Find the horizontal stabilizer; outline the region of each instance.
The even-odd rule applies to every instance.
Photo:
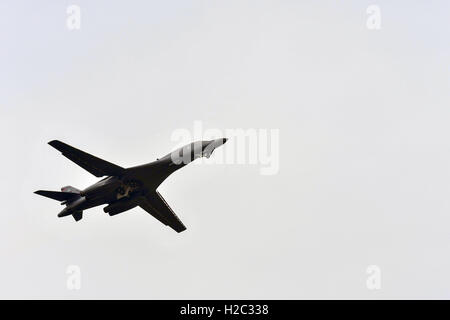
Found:
[[[66,201],[76,196],[80,196],[79,195],[78,193],[68,192],[49,191],[43,190],[39,190],[34,192],[35,193],[39,195],[53,199],[59,201]]]

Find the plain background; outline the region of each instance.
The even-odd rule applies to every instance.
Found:
[[[0,298],[205,298],[263,298],[270,299],[331,298],[450,298],[450,198],[449,1],[84,1],[69,2],[39,1],[2,1],[0,5],[0,117],[1,153]],[[111,218],[99,208],[88,210],[81,222],[55,216],[63,208],[55,201],[32,194],[37,189],[57,190],[66,185],[84,188],[98,180],[45,144],[56,138],[124,167],[150,162],[174,149],[171,133],[180,128],[192,129],[195,120],[201,120],[205,128],[280,129],[280,169],[277,175],[262,176],[258,165],[191,165],[173,175],[159,189],[189,229],[181,234],[175,233],[138,208]],[[66,28],[66,7],[72,3],[81,6],[81,30],[71,31]],[[370,291],[366,286],[366,267],[377,264],[381,270],[381,290]],[[81,290],[67,290],[66,267],[77,264],[81,269]],[[368,30],[366,7],[374,4],[381,9],[381,30]]]

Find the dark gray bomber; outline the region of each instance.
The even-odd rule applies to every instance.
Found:
[[[153,162],[146,164],[129,168],[123,168],[82,151],[57,140],[52,140],[49,144],[61,152],[66,157],[97,177],[106,177],[82,191],[70,186],[61,188],[61,192],[40,190],[34,193],[60,201],[66,206],[57,216],[61,217],[72,215],[77,222],[82,219],[83,210],[97,206],[107,204],[103,210],[111,216],[118,214],[133,208],[139,206],[161,222],[178,232],[186,231],[186,228],[157,190],[158,186],[171,174],[196,159],[204,156],[209,157],[216,148],[224,144],[228,140],[224,138],[214,140],[194,142],[176,150]]]

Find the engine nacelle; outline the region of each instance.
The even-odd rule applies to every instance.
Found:
[[[137,206],[136,200],[127,198],[126,199],[122,198],[122,199],[110,204],[103,209],[105,213],[107,213],[111,216],[118,214],[131,209]]]

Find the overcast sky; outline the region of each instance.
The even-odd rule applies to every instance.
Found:
[[[291,299],[312,298],[450,298],[450,138],[450,45],[449,2],[443,1],[212,1],[75,1],[2,1],[0,5],[0,108],[2,221],[0,225],[0,298],[147,298],[154,299],[203,298]],[[58,190],[67,184],[82,189],[98,180],[45,143],[56,138],[123,167],[149,162],[172,151],[177,144],[172,135],[182,129],[193,131],[196,120],[207,130],[248,129],[279,130],[279,169],[275,175],[261,175],[261,164],[238,164],[190,165],[175,173],[158,189],[188,228],[179,235],[139,208],[110,218],[100,207],[86,211],[83,220],[77,223],[70,217],[56,218],[62,208],[58,202],[32,194],[37,189]],[[81,10],[81,30],[68,30],[66,8],[75,3]],[[66,269],[73,264],[81,269],[81,290],[68,290]],[[381,30],[367,28],[367,6],[376,4],[381,12]],[[369,265],[377,265],[381,273],[381,289],[369,290],[366,285]],[[232,139],[212,155],[218,157],[234,144]]]

